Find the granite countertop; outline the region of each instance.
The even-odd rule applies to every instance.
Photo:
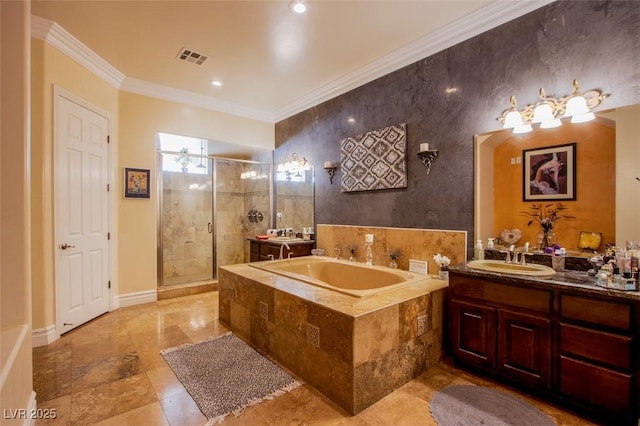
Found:
[[[571,290],[579,290],[585,293],[616,298],[640,301],[640,291],[626,291],[600,287],[596,285],[596,278],[588,275],[586,271],[569,270],[559,271],[550,277],[537,277],[485,271],[471,268],[466,263],[449,266],[449,271],[459,273],[463,275],[478,277],[485,277],[489,278],[494,277],[510,283],[525,285],[541,288],[548,288],[551,286],[555,288]]]
[[[261,239],[253,237],[246,238],[250,241],[256,242],[265,243],[264,242],[276,244],[280,244],[287,243],[288,245],[307,244],[314,244],[316,240],[291,239],[293,240],[279,240],[275,238]]]

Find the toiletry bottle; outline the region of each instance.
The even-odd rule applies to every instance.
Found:
[[[482,240],[477,240],[476,246],[474,252],[474,259],[477,260],[483,260],[484,258],[484,250],[482,242]]]
[[[488,238],[488,240],[487,249],[492,250],[494,249],[494,238]]]

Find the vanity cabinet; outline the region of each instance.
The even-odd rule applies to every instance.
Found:
[[[578,402],[603,409],[619,415],[624,415],[629,409],[633,395],[634,374],[633,369],[633,304],[625,301],[600,300],[573,294],[559,294],[559,390],[565,396]]]
[[[457,359],[501,376],[512,378],[536,387],[549,388],[551,383],[551,321],[549,317],[551,306],[551,293],[546,291],[514,287],[477,278],[454,275],[450,279],[450,336],[453,354]]]
[[[250,245],[250,262],[270,260],[279,258],[281,247],[284,245],[280,242],[265,240],[249,239]],[[313,240],[307,241],[301,240],[299,241],[295,241],[287,242],[290,248],[288,250],[285,245],[283,249],[282,248],[283,257],[287,258],[291,252],[291,257],[310,256],[315,243]]]
[[[640,322],[637,313],[640,302],[631,298],[617,298],[609,294],[599,295],[597,291],[550,285],[534,285],[511,278],[469,275],[450,270],[449,295],[449,339],[451,352],[457,363],[478,369],[530,390],[535,390],[558,401],[564,401],[588,414],[605,418],[629,420],[637,416],[639,395],[638,388],[637,335]]]

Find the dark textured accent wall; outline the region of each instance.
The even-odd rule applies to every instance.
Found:
[[[275,127],[276,150],[275,161],[293,152],[305,156],[316,168],[315,218],[317,223],[459,230],[469,231],[469,245],[473,236],[474,198],[473,182],[474,134],[500,129],[496,119],[509,105],[509,97],[515,93],[520,106],[538,101],[538,90],[542,86],[550,97],[571,94],[573,78],[578,78],[582,90],[599,89],[612,94],[599,109],[608,109],[640,102],[640,1],[560,1],[549,5],[380,78],[374,81],[277,123]],[[404,189],[341,193],[338,173],[332,186],[322,167],[324,161],[340,161],[340,140],[345,137],[403,122],[407,123],[408,186]],[[440,151],[429,175],[416,155],[420,142],[427,142]],[[448,88],[456,88],[455,92],[446,93]],[[348,123],[348,117],[353,117],[356,122]]]

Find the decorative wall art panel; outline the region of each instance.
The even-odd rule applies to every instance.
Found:
[[[406,162],[406,124],[403,123],[344,139],[341,143],[341,191],[346,192],[402,188],[407,187]]]

